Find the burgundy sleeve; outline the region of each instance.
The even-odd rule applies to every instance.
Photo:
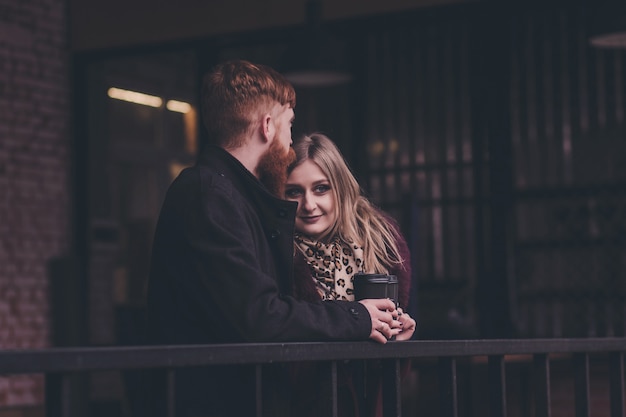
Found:
[[[398,247],[399,255],[402,257],[403,261],[402,265],[398,265],[392,269],[392,274],[394,274],[398,277],[399,291],[399,304],[405,311],[408,307],[412,276],[411,271],[411,265],[410,252],[407,244],[403,236],[398,232],[396,243]]]
[[[402,234],[396,221],[386,213],[382,214],[393,226],[394,235],[396,239],[396,243],[399,254],[403,261],[404,262],[391,268],[390,274],[397,276],[398,280],[399,306],[405,310],[408,308],[411,285],[412,281],[411,256],[406,240]]]
[[[297,249],[295,249],[294,264],[294,297],[297,299],[312,302],[320,301],[322,299],[317,290],[316,285],[313,279],[311,271],[303,254]]]

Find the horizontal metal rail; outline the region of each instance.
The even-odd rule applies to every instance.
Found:
[[[534,354],[626,352],[626,338],[583,338],[579,339],[528,339],[419,341],[392,342],[382,345],[371,342],[282,343],[148,346],[98,347],[76,347],[27,350],[0,350],[0,374],[15,374],[103,370],[108,369],[171,368],[189,366],[237,364],[257,364],[281,362],[345,360],[354,359],[395,359]]]
[[[371,342],[283,343],[267,343],[199,345],[97,347],[76,347],[27,350],[0,350],[0,375],[29,374],[46,374],[46,401],[48,416],[74,416],[63,403],[71,376],[77,373],[110,370],[164,369],[168,376],[168,389],[167,415],[175,416],[173,388],[176,368],[218,365],[255,365],[257,370],[257,416],[274,415],[262,409],[261,382],[265,364],[314,361],[328,364],[328,374],[326,416],[337,416],[337,363],[346,360],[382,360],[385,384],[383,391],[383,416],[400,416],[402,412],[401,383],[401,360],[412,359],[421,367],[430,363],[436,369],[439,393],[439,416],[444,417],[457,417],[467,415],[461,408],[459,397],[459,377],[465,358],[470,358],[472,363],[486,366],[488,377],[489,401],[489,415],[505,417],[507,413],[507,364],[524,359],[531,373],[529,399],[533,405],[532,416],[551,416],[551,363],[553,359],[569,361],[574,372],[575,400],[576,417],[587,417],[591,415],[589,368],[590,355],[599,354],[606,358],[611,417],[624,417],[624,355],[626,351],[626,338],[586,338],[582,339],[533,339],[417,341],[393,342],[382,345]]]

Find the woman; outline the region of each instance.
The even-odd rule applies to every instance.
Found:
[[[411,278],[410,255],[406,242],[394,220],[377,208],[362,195],[360,187],[336,145],[326,136],[316,133],[302,138],[293,145],[297,160],[289,166],[285,192],[285,199],[299,202],[296,215],[294,293],[296,297],[313,302],[321,300],[354,300],[354,275],[359,272],[397,275],[399,288],[398,295],[400,331],[396,337],[397,341],[410,339],[415,331],[415,321],[403,310],[408,306]],[[361,402],[354,386],[358,383],[350,366],[341,370],[343,394],[339,396],[340,416],[356,416],[381,415],[380,378],[376,369],[369,369],[366,380],[369,386],[364,397],[371,401]],[[359,403],[363,404],[359,413]]]

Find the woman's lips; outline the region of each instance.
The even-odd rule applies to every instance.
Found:
[[[316,223],[321,217],[321,215],[317,215],[315,216],[310,216],[300,217],[300,218],[304,223],[311,224]]]

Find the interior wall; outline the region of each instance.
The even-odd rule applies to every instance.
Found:
[[[47,348],[55,336],[50,318],[53,310],[50,301],[49,269],[55,259],[66,255],[70,243],[69,220],[71,215],[69,201],[69,163],[70,157],[68,64],[66,52],[66,31],[65,0],[35,0],[27,2],[0,1],[0,239],[0,349]],[[40,376],[20,375],[0,378],[0,410],[5,407],[28,406],[38,403],[43,397],[43,380]],[[63,275],[56,277],[65,280],[72,277]]]
[[[298,25],[305,23],[305,0],[218,0],[201,2],[196,0],[163,1],[135,0],[131,2],[122,0],[98,1],[69,0],[70,24],[70,43],[73,51],[88,51],[98,49],[135,46],[165,42],[173,42],[224,34],[229,34]],[[375,0],[322,0],[322,18],[327,21],[369,16],[384,13],[399,12],[412,9],[475,2],[481,0],[403,0],[382,2]]]

